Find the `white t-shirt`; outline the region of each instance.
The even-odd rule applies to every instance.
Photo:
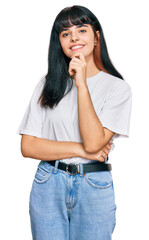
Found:
[[[82,142],[79,130],[78,115],[78,92],[74,79],[72,89],[64,96],[57,106],[52,109],[48,108],[42,108],[39,103],[37,103],[45,82],[45,78],[42,78],[38,83],[34,91],[30,101],[20,125],[17,133],[21,134],[25,134],[47,139],[59,141],[67,141]],[[129,137],[129,129],[131,112],[132,98],[132,93],[131,89],[129,85],[126,81],[107,73],[101,71],[93,76],[86,79],[87,84],[94,108],[97,115],[103,126],[107,128],[115,133],[112,140],[119,137]],[[60,162],[71,163],[86,163],[94,161],[92,160],[86,159],[79,157],[72,157],[74,158],[61,159]]]

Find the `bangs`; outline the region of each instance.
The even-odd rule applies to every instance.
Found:
[[[60,12],[55,21],[55,30],[59,33],[63,31],[63,29],[69,28],[70,27],[74,25],[91,24],[92,22],[91,20],[81,9],[77,8],[67,8]]]

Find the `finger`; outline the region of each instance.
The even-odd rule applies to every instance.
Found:
[[[105,152],[101,151],[100,152],[98,155],[98,158],[105,159],[103,160],[107,159],[107,154]]]
[[[109,142],[105,145],[110,145],[110,146],[114,143],[110,142]]]
[[[100,152],[102,153],[100,153],[102,157],[106,159],[107,157],[107,153],[103,151]]]
[[[84,64],[84,62],[81,62],[83,61],[77,58],[73,58],[70,63],[71,65],[71,63]]]
[[[71,60],[72,61],[76,61],[80,62],[81,60],[79,56],[73,56]]]
[[[111,149],[111,145],[113,145],[108,143],[105,147],[108,149]]]
[[[108,154],[109,154],[109,149],[105,147],[101,150],[105,153]]]
[[[78,52],[79,53],[74,53],[71,57],[71,58],[76,57],[80,58],[80,53]]]
[[[75,63],[79,65],[82,65],[83,66],[87,64],[81,60],[77,58],[73,58],[70,62],[69,64],[71,64]]]
[[[68,65],[71,66],[76,66],[80,67],[81,65],[80,61],[79,63],[75,62],[72,62]]]
[[[76,73],[74,72],[76,72],[75,67],[71,67],[71,65],[68,70],[68,71],[71,77],[72,76]]]
[[[108,150],[108,152],[111,148],[111,146],[107,145],[109,146],[105,146],[105,150]]]
[[[83,54],[81,53],[79,53],[79,56],[80,60],[85,61],[85,58]]]
[[[99,156],[98,159],[98,161],[103,162],[106,160],[101,156]]]
[[[73,63],[74,64],[70,64],[69,69],[70,71],[75,70],[76,72],[80,70],[81,69],[80,65]]]
[[[68,71],[70,75],[70,76],[74,76],[75,72],[74,70],[70,70]]]
[[[83,54],[81,53],[75,53],[72,57],[72,58],[76,58],[77,60],[77,58],[83,61],[84,62],[85,62],[85,58]]]

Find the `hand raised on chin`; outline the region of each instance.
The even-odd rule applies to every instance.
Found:
[[[81,53],[75,53],[72,57],[72,58],[69,64],[69,72],[70,76],[74,78],[76,87],[78,88],[81,87],[86,86],[86,63],[84,55]]]

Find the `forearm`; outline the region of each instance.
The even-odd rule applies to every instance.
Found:
[[[78,157],[82,156],[83,150],[83,145],[80,143],[75,142],[59,141],[50,140],[42,138],[34,138],[36,137],[29,138],[25,136],[23,136],[21,146],[21,151],[23,156],[26,157],[43,160],[43,161],[52,160],[56,160],[63,159],[67,158]]]
[[[102,125],[98,117],[97,116],[93,106],[91,98],[89,92],[88,87],[84,87],[82,88],[78,88],[78,107],[79,121],[79,125],[81,137],[86,151],[93,151],[102,148],[107,143],[105,140],[104,130]]]
[[[109,153],[109,149],[111,148],[109,144],[104,148],[102,150],[92,154],[93,153],[88,153],[84,148],[83,144],[81,143],[75,142],[55,141],[41,138],[37,138],[32,136],[24,135],[22,135],[21,146],[22,156],[37,159],[45,161],[56,160],[68,158],[79,157],[86,159],[93,160],[103,161],[103,157],[102,155],[106,153],[107,154]]]

